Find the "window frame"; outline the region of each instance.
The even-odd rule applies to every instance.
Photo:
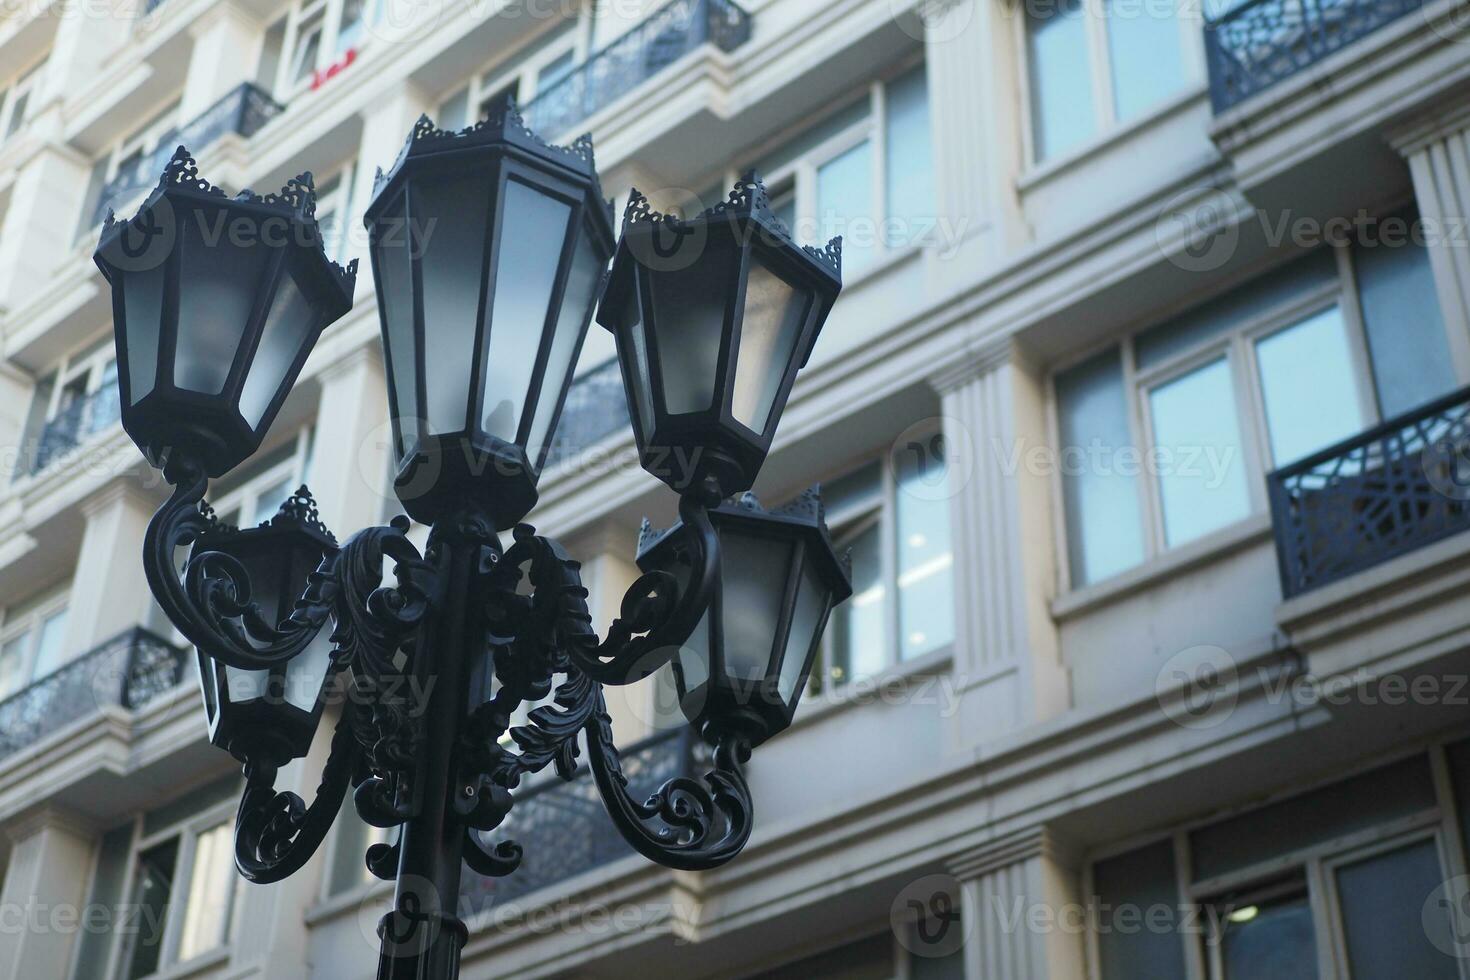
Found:
[[[232,873],[228,901],[227,923],[220,941],[215,947],[184,960],[178,959],[183,926],[191,897],[188,893],[194,868],[199,836],[221,826],[228,826],[232,838],[237,806],[231,800],[224,800],[149,834],[143,834],[143,815],[135,816],[132,842],[119,894],[130,900],[136,884],[139,858],[150,849],[177,838],[179,843],[171,885],[170,899],[164,921],[158,969],[145,976],[150,979],[187,972],[230,958],[236,941],[244,879]],[[129,933],[117,931],[108,954],[106,976],[112,980],[126,980],[124,953]],[[178,894],[181,886],[183,890],[181,902]]]
[[[290,486],[288,494],[306,482],[310,461],[312,429],[309,425],[301,428],[279,445],[291,445],[291,452],[284,458],[249,476],[236,486],[231,487],[215,501],[210,501],[210,506],[223,522],[243,528],[255,526],[275,515],[258,512],[263,491],[284,482]]]
[[[1025,9],[1028,0],[1013,0],[1019,15],[1013,17],[1012,42],[1015,47],[1020,99],[1021,143],[1026,170],[1033,171],[1085,155],[1120,132],[1141,124],[1197,90],[1205,83],[1206,65],[1202,42],[1204,19],[1196,4],[1176,2],[1175,18],[1180,34],[1181,60],[1184,71],[1183,83],[1177,91],[1160,97],[1151,108],[1128,118],[1118,117],[1114,95],[1114,77],[1106,14],[1107,0],[1080,0],[1086,38],[1090,100],[1094,129],[1088,136],[1045,156],[1038,156],[1035,129],[1036,95],[1033,90],[1029,17]]]
[[[483,103],[514,85],[517,104],[524,106],[539,95],[539,75],[542,70],[568,53],[572,54],[574,71],[586,62],[590,55],[589,8],[583,8],[565,22],[552,25],[517,45],[512,51],[477,69],[448,87],[436,103],[436,111],[441,120],[449,103],[464,93],[466,115],[463,125],[468,126],[486,117]]]
[[[284,21],[281,47],[274,69],[274,76],[267,85],[273,98],[284,104],[312,88],[315,75],[340,61],[347,54],[340,45],[345,0],[294,0],[267,23],[266,33]],[[382,14],[382,0],[364,0],[362,21],[363,29],[350,49],[356,51],[365,46],[372,35],[371,26]],[[300,48],[303,24],[320,15],[318,25],[307,25],[318,33],[317,51],[310,65],[301,64],[303,52]],[[295,70],[299,67],[305,72],[298,77]]]
[[[70,662],[65,642],[65,621],[63,627],[61,661],[56,668],[45,675],[37,676],[35,671],[43,625],[56,615],[69,613],[70,589],[62,584],[43,591],[29,599],[20,601],[0,609],[0,650],[18,638],[26,638],[18,674],[22,681],[11,691],[0,691],[0,702],[20,693],[38,681],[60,669]]]
[[[1311,261],[1306,252],[1285,263],[1255,268],[1225,283],[1203,300],[1193,296],[1158,312],[1140,325],[1057,361],[1048,371],[1046,384],[1047,428],[1052,447],[1063,448],[1056,377],[1112,348],[1120,351],[1122,392],[1126,400],[1131,444],[1145,461],[1156,446],[1148,393],[1223,356],[1229,364],[1250,503],[1248,515],[1178,544],[1168,545],[1157,473],[1142,465],[1136,479],[1143,557],[1139,563],[1095,581],[1076,584],[1068,548],[1071,529],[1066,518],[1066,490],[1060,466],[1051,473],[1059,595],[1102,588],[1187,548],[1213,549],[1218,536],[1233,538],[1242,528],[1270,514],[1266,477],[1275,470],[1256,346],[1257,342],[1334,307],[1338,309],[1347,336],[1353,375],[1353,385],[1365,431],[1383,421],[1350,245],[1326,243],[1318,247],[1332,249],[1335,280],[1306,289],[1237,321],[1209,337],[1143,370],[1137,366],[1136,345],[1139,337],[1173,317],[1218,302],[1297,261]]]
[[[40,84],[49,56],[49,52],[35,59],[27,66],[11,75],[0,88],[0,146],[19,135],[30,112],[34,107],[32,100]],[[18,116],[16,112],[16,104],[21,103]]]
[[[324,239],[325,253],[329,259],[344,263],[353,243],[351,239],[353,194],[358,176],[357,157],[352,157],[326,173],[325,177],[316,182],[317,187],[323,187],[336,180],[337,186],[317,195],[316,216],[319,227],[325,218],[335,216],[339,219],[330,240]]]

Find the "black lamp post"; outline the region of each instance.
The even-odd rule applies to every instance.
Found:
[[[203,502],[209,483],[256,450],[322,329],[349,309],[355,268],[340,269],[323,256],[308,174],[274,197],[227,197],[201,180],[182,147],[136,218],[106,225],[96,259],[112,286],[126,430],[175,489],[148,527],[143,560],[152,590],[169,618],[197,647],[210,739],[242,760],[248,780],[236,824],[236,865],[251,882],[275,882],[299,869],[322,842],[349,786],[365,821],[401,830],[397,843],[368,849],[367,867],[397,884],[393,910],[381,921],[380,979],[455,977],[467,931],[455,912],[463,863],[485,875],[511,874],[521,857],[513,842],[486,851],[478,836],[504,821],[522,777],[551,765],[571,779],[582,742],[613,824],[639,852],[672,868],[710,869],[737,855],[751,833],[752,802],[740,768],[753,748],[790,724],[829,610],[850,593],[846,571],[831,550],[815,491],[784,510],[766,513],[750,498],[723,502],[755,481],[795,377],[840,289],[840,248],[798,249],[772,215],[754,176],[738,185],[729,202],[688,222],[653,215],[635,192],[602,319],[615,332],[644,467],[679,493],[680,525],[639,549],[643,574],[605,640],[594,635],[576,560],[521,521],[535,503],[537,479],[614,246],[609,216],[586,137],[566,149],[544,144],[508,104],[474,128],[450,134],[421,119],[367,210],[399,465],[394,487],[406,511],[433,527],[423,556],[407,541],[408,519],[362,530],[337,549],[304,489],[260,529],[223,528]],[[601,688],[643,678],[676,657],[683,709],[716,751],[704,783],[675,778],[646,801],[628,797]],[[306,755],[321,715],[325,690],[348,693],[314,802],[273,789],[278,767]],[[514,709],[555,693],[555,703],[512,730]],[[657,457],[676,448],[690,463],[675,473]],[[388,696],[388,690],[429,691],[425,704]],[[201,232],[223,222],[240,232],[227,240]],[[384,558],[393,560],[397,585],[383,587]],[[173,558],[181,545],[193,545],[181,575]],[[503,548],[496,532],[514,527],[513,543]]]

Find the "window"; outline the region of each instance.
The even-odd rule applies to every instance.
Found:
[[[578,30],[578,21],[569,19],[542,34],[521,48],[472,77],[440,103],[438,125],[446,130],[458,130],[486,117],[496,105],[511,97],[522,107],[570,75],[586,54],[581,40],[585,32]]]
[[[109,330],[66,358],[44,375],[34,388],[25,436],[26,463],[17,472],[17,476],[37,471],[92,436],[120,420],[119,393],[114,341]]]
[[[1422,246],[1410,242],[1397,247],[1326,247],[1056,373],[1054,387],[1061,464],[1059,481],[1067,530],[1066,559],[1072,588],[1095,583],[1172,548],[1200,539],[1266,509],[1264,475],[1363,431],[1382,419],[1445,394],[1457,385]],[[1410,321],[1400,315],[1404,307],[1420,313]]]
[[[910,660],[949,646],[954,640],[953,558],[947,495],[943,490],[947,467],[942,437],[936,432],[921,440],[895,448],[893,453],[823,485],[827,520],[839,553],[851,551],[853,596],[834,610],[824,637],[820,668],[813,670],[813,685],[838,685],[876,673],[898,661]]]
[[[0,143],[5,142],[19,130],[25,119],[32,95],[39,82],[44,60],[10,80],[8,85],[0,86]]]
[[[131,857],[122,888],[109,887],[125,896],[135,915],[136,929],[118,931],[111,975],[119,980],[143,980],[178,964],[187,964],[228,945],[240,881],[233,865],[233,804],[229,797],[239,792],[238,778],[231,777],[144,816],[142,820],[106,836],[105,842],[120,838],[132,840]],[[111,882],[110,866],[99,865],[94,891]]]
[[[355,891],[377,880],[366,867],[366,851],[374,844],[387,843],[394,834],[389,830],[370,826],[362,820],[349,793],[345,799],[335,825],[330,864],[327,876],[327,897]]]
[[[77,234],[78,238],[94,242],[97,229],[109,207],[119,212],[126,211],[128,205],[156,186],[164,162],[176,147],[175,139],[181,124],[178,101],[174,100],[157,111],[141,126],[132,131],[95,160]],[[104,199],[104,191],[111,195]]]
[[[1038,163],[1074,148],[1096,134],[1141,115],[1184,89],[1198,69],[1185,61],[1194,48],[1198,26],[1193,17],[1180,16],[1174,0],[1025,0],[1024,27],[1029,107],[1031,158]]]
[[[930,241],[938,228],[927,83],[924,64],[910,65],[893,77],[872,83],[862,97],[762,155],[754,165],[768,185],[775,212],[802,242],[821,244],[838,235],[843,236],[844,274],[850,277],[871,266],[883,254]],[[716,203],[739,176],[735,171],[725,175],[723,189],[710,194],[705,206]]]
[[[240,473],[221,483],[222,489],[211,503],[219,519],[225,524],[240,527],[252,527],[270,519],[296,490],[305,482],[311,447],[310,429],[301,429],[295,437],[276,449],[263,454]]]
[[[6,608],[0,618],[0,699],[6,698],[63,666],[66,661],[65,637],[67,606],[66,594],[53,592],[35,600]]]
[[[344,261],[351,239],[351,230],[357,226],[352,211],[352,195],[355,170],[355,162],[349,162],[333,174],[317,184],[317,208],[316,215],[326,254],[330,258],[339,262]]]
[[[1437,746],[1428,753],[1405,759],[1094,862],[1089,873],[1097,933],[1090,949],[1101,980],[1185,975],[1185,953],[1194,944],[1208,980],[1284,980],[1350,976],[1357,980],[1453,980],[1461,975],[1455,958],[1434,945],[1453,935],[1449,909],[1433,899],[1443,883],[1465,873],[1458,848],[1447,846],[1449,799],[1440,788],[1451,786],[1446,750]],[[1161,907],[1177,911],[1172,928],[1126,929],[1109,917]]]
[[[341,62],[349,53],[361,47],[370,35],[369,28],[381,17],[383,0],[298,0],[267,29],[256,73],[257,83],[284,102],[313,86],[322,72]]]
[[[890,932],[876,935],[813,955],[754,975],[748,980],[888,980],[899,977],[909,980],[961,980],[964,976],[963,947],[941,956],[921,954],[915,950],[925,949],[922,941],[908,936],[900,939]]]

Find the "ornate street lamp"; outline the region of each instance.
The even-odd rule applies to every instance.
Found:
[[[688,224],[651,216],[635,195],[603,319],[615,332],[645,468],[679,492],[680,526],[642,549],[643,574],[604,640],[594,634],[576,560],[523,523],[614,245],[587,137],[564,149],[542,143],[507,104],[482,124],[450,134],[421,119],[367,210],[399,466],[394,488],[408,513],[433,525],[423,556],[407,539],[408,518],[358,532],[337,549],[304,490],[262,528],[222,529],[204,502],[209,479],[226,473],[256,449],[321,330],[349,306],[354,268],[338,269],[323,256],[308,174],[277,198],[226,197],[201,180],[182,148],[135,219],[106,227],[96,258],[113,287],[127,432],[175,489],[148,526],[144,567],[161,608],[197,648],[211,740],[243,760],[247,782],[236,823],[236,865],[251,882],[274,882],[298,870],[322,842],[350,785],[358,813],[373,826],[401,828],[397,844],[373,846],[365,857],[373,874],[397,881],[393,910],[381,921],[381,980],[456,976],[466,929],[455,913],[463,864],[484,875],[509,875],[521,860],[514,842],[486,850],[478,836],[504,821],[522,778],[551,764],[572,777],[581,733],[593,775],[615,826],[638,851],[672,868],[709,869],[734,858],[751,834],[752,800],[740,768],[752,749],[790,724],[828,612],[850,592],[846,571],[833,554],[814,494],[769,514],[749,500],[722,502],[754,482],[793,383],[840,288],[840,249],[799,250],[775,220],[754,177],[737,187],[729,203]],[[602,686],[633,683],[677,656],[683,706],[715,753],[704,782],[674,778],[646,801],[630,798],[611,733]],[[314,802],[273,788],[278,767],[306,753],[322,712],[322,693],[338,684],[346,695]],[[291,237],[281,245],[198,235],[184,226],[221,215],[255,229],[268,218],[284,221]],[[664,269],[642,252],[649,221],[674,235],[680,267]],[[672,476],[652,456],[664,438],[693,462]],[[517,707],[555,696],[513,729]],[[426,704],[388,696],[388,690],[426,692]],[[384,559],[393,561],[396,585],[383,586]],[[513,543],[503,548],[496,531],[514,526]],[[193,546],[181,574],[174,555]]]

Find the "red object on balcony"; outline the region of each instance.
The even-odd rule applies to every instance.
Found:
[[[349,66],[355,61],[358,50],[354,47],[349,47],[339,60],[326,68],[314,70],[310,89],[316,90]]]

